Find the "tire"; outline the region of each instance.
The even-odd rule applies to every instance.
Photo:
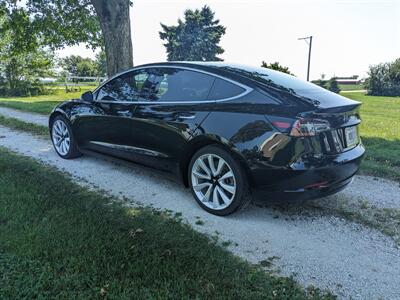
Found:
[[[246,207],[251,200],[251,196],[248,183],[247,175],[240,164],[225,150],[221,147],[216,145],[210,145],[201,149],[194,154],[190,162],[188,170],[188,179],[190,188],[193,196],[199,205],[208,212],[216,215],[223,216],[228,215],[242,208]]]
[[[61,157],[65,159],[70,159],[78,157],[82,155],[77,148],[77,144],[72,132],[71,126],[69,122],[65,117],[60,115],[56,116],[51,124],[51,139],[55,150],[57,154]]]

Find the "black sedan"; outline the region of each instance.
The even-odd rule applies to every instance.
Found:
[[[254,195],[259,199],[304,198],[317,198],[338,192],[351,182],[352,178],[357,171],[365,150],[359,138],[358,126],[360,122],[359,109],[360,103],[343,97],[289,75],[267,69],[233,64],[206,62],[172,62],[142,65],[112,77],[93,91],[84,93],[80,99],[64,102],[55,108],[49,119],[50,133],[56,151],[63,159],[75,158],[83,153],[102,155],[150,166],[173,176],[190,188],[195,199],[204,210],[217,215],[227,215],[246,205]]]

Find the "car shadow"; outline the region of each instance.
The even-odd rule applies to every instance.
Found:
[[[270,217],[291,220],[299,218],[314,218],[329,215],[329,212],[316,204],[318,200],[297,200],[275,199],[266,199],[263,201],[252,201],[246,208],[226,217],[239,219],[243,218],[247,219],[251,216],[253,217],[266,218]],[[190,199],[200,212],[203,212],[201,208],[196,204],[194,199],[193,199],[189,189],[184,187],[183,183],[164,173],[149,167],[135,163],[122,160],[117,160],[112,158],[102,157],[101,158],[97,157],[96,159],[100,159],[118,167],[122,167],[146,180],[151,181],[154,186],[154,191],[158,190],[157,185],[162,186],[174,191],[179,190],[189,197]],[[334,197],[330,196],[328,201],[333,202],[338,200]],[[178,202],[180,199],[176,199]]]

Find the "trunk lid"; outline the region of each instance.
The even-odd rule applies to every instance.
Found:
[[[316,137],[319,141],[322,147],[324,153],[329,154],[341,153],[356,147],[361,141],[360,139],[358,126],[361,121],[359,110],[361,103],[352,103],[352,104],[335,107],[321,108],[315,111],[300,113],[301,118],[325,120],[329,122],[330,129],[319,133]]]

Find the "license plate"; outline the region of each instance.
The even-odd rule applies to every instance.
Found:
[[[350,148],[356,146],[358,143],[358,138],[357,127],[355,126],[351,126],[353,127],[346,127],[345,129],[346,147],[346,148]]]

